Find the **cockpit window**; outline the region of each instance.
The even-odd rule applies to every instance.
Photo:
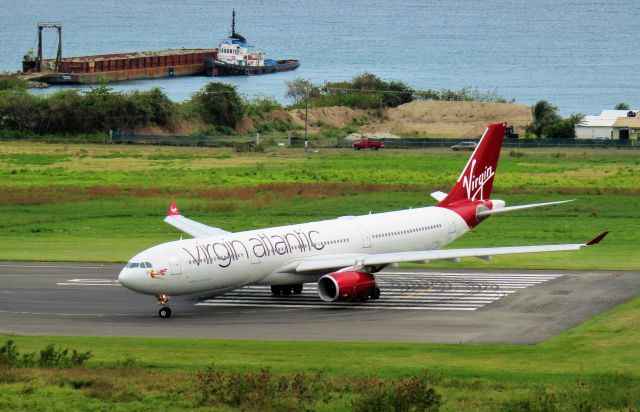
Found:
[[[138,268],[139,264],[140,263],[138,263],[133,262],[129,264],[128,267],[129,268]]]
[[[146,268],[152,268],[152,266],[150,262],[145,262]],[[142,267],[142,264],[141,265]]]

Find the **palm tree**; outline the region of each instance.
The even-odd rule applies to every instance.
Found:
[[[560,117],[556,114],[557,106],[553,105],[545,100],[541,100],[531,107],[533,120],[527,127],[527,131],[532,133],[539,138],[542,134],[542,130],[547,126],[560,120]]]
[[[585,117],[585,114],[579,112],[577,113],[572,113],[567,120],[568,120],[570,124],[572,124],[574,128],[579,125],[581,124]]]

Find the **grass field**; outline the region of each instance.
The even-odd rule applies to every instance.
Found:
[[[0,260],[82,261],[125,261],[137,252],[154,244],[179,238],[181,234],[162,222],[169,200],[177,200],[184,214],[197,220],[232,231],[406,208],[432,205],[435,201],[427,194],[434,190],[449,190],[469,156],[444,150],[360,152],[327,150],[305,154],[300,150],[278,149],[262,154],[236,154],[226,149],[83,145],[73,146],[7,143],[0,148],[0,212],[4,217],[0,223]],[[564,149],[558,150],[504,150],[495,182],[495,196],[512,204],[576,198],[576,203],[494,217],[450,247],[508,245],[586,241],[604,230],[613,231],[603,244],[577,253],[500,257],[490,262],[468,260],[458,263],[457,267],[591,269],[632,269],[640,267],[640,259],[635,251],[638,229],[640,155],[637,151]]]
[[[12,338],[22,353],[38,351],[51,344],[94,353],[86,368],[11,368],[2,362],[4,354],[0,348],[0,409],[5,410],[342,410],[406,410],[431,403],[431,410],[543,411],[640,410],[640,301],[639,297],[539,345],[456,345],[232,341],[178,339],[0,336],[0,346]],[[469,156],[443,150],[360,152],[326,150],[309,154],[281,149],[261,154],[236,154],[228,150],[156,147],[3,144],[0,149],[0,260],[124,261],[138,251],[156,243],[179,238],[181,234],[162,222],[170,198],[178,201],[184,215],[231,231],[434,204],[428,192],[449,189]],[[513,204],[575,198],[575,203],[493,217],[451,247],[529,244],[584,241],[607,229],[613,231],[603,244],[579,252],[520,257],[500,257],[492,261],[466,260],[456,264],[438,262],[435,266],[504,268],[603,269],[638,270],[639,196],[640,153],[632,150],[504,150],[495,183],[495,196]]]
[[[509,410],[513,411],[636,410],[640,407],[640,357],[637,352],[640,342],[640,298],[637,298],[543,343],[531,346],[282,342],[72,337],[0,337],[0,343],[12,338],[23,352],[38,350],[49,344],[92,352],[94,357],[85,368],[65,369],[9,369],[0,367],[0,408],[11,409],[78,409],[157,410],[213,406],[225,408],[291,410],[335,410],[358,409],[359,400],[373,398],[375,402],[384,402],[384,395],[374,389],[382,385],[395,385],[395,392],[412,385],[410,379],[417,379],[440,396],[441,410]],[[245,403],[234,403],[223,396],[203,399],[202,372],[209,364],[227,378],[213,381],[231,391],[240,380],[267,379],[273,374],[280,379],[292,379],[299,373],[311,388],[304,395],[276,394],[262,404],[254,399],[259,395],[274,395],[262,386],[240,389]],[[279,396],[283,396],[289,408],[278,405]]]

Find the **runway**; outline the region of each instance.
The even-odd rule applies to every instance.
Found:
[[[314,284],[306,284],[302,294],[285,297],[272,297],[268,287],[252,286],[207,299],[192,296],[171,298],[172,319],[160,319],[157,315],[158,308],[153,297],[136,294],[120,286],[116,279],[122,264],[89,264],[0,262],[0,334],[120,336],[181,337],[239,339],[470,343],[537,343],[637,295],[640,290],[640,273],[607,271],[507,271],[392,269],[376,275],[382,294],[380,299],[354,303],[328,303],[320,300]]]
[[[446,273],[438,272],[422,273],[398,271],[383,271],[375,276],[380,289],[384,291],[379,300],[371,300],[364,302],[324,302],[319,299],[316,284],[307,284],[302,294],[283,297],[273,297],[269,288],[262,286],[249,286],[197,304],[205,306],[231,306],[307,308],[318,308],[337,307],[359,309],[415,310],[446,310],[471,311],[479,309],[520,289],[557,278],[559,274],[510,274]]]

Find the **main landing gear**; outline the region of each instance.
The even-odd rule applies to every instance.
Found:
[[[287,296],[293,294],[301,294],[303,288],[303,284],[298,284],[294,285],[272,285],[271,288],[272,294],[275,296],[281,296],[279,295]]]
[[[163,305],[162,306],[158,313],[161,319],[162,318],[169,318],[171,315],[171,309],[168,307],[169,297],[167,294],[160,294],[155,296],[157,300],[159,305]]]

